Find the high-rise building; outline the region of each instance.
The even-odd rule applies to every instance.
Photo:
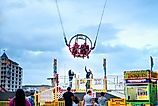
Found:
[[[7,91],[16,91],[18,88],[22,88],[22,79],[23,73],[22,69],[19,65],[19,64],[15,62],[8,58],[8,57],[5,52],[4,52],[0,58],[0,87],[1,89],[5,89]]]

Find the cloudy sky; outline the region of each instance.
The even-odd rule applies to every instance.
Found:
[[[63,75],[67,75],[67,70],[72,69],[75,73],[79,73],[81,77],[85,77],[85,73],[84,68],[86,66],[91,69],[94,74],[94,77],[103,77],[103,68],[102,66],[103,58],[107,58],[107,74],[123,75],[123,71],[127,70],[150,69],[150,56],[152,56],[154,61],[154,66],[153,70],[157,71],[158,67],[158,20],[158,16],[157,12],[158,6],[158,0],[108,0],[99,34],[97,43],[96,48],[92,52],[89,59],[85,59],[73,58],[65,45],[55,3],[55,0],[0,0],[0,54],[2,54],[4,49],[9,58],[19,63],[22,68],[23,66],[24,75],[23,84],[51,84],[47,79],[48,77],[52,77],[53,69],[52,64],[53,58],[58,58],[58,72],[61,76]],[[88,35],[91,39],[94,42],[102,10],[105,0],[58,0],[64,26],[66,34],[68,40],[76,34],[81,33]]]

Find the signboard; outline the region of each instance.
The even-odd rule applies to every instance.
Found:
[[[124,74],[124,79],[142,79],[149,78],[149,71],[145,70],[141,70],[143,71],[125,71]]]
[[[99,85],[103,84],[103,79],[93,79],[93,84],[95,85]]]
[[[137,89],[137,100],[148,100],[149,98],[148,94],[148,90],[147,87],[141,87]]]
[[[87,80],[85,79],[80,79],[80,84],[86,84]]]
[[[158,79],[158,73],[156,72],[151,72],[151,79]]]
[[[100,78],[96,79],[93,79],[92,82],[92,88],[94,89],[103,90],[104,88],[104,80]]]
[[[151,81],[148,79],[143,79],[135,80],[133,79],[129,79],[124,81],[127,83],[147,83]]]
[[[106,90],[104,89],[93,89],[93,92],[106,92]]]
[[[146,86],[127,86],[126,89],[126,100],[149,100],[149,96],[148,85],[144,85]]]
[[[87,80],[85,79],[79,79],[79,86],[78,84],[79,88],[80,89],[86,89],[86,84]]]

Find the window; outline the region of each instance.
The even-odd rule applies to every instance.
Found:
[[[2,63],[1,65],[6,65],[6,63]]]
[[[21,71],[18,73],[21,74]]]

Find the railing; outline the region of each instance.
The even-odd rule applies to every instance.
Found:
[[[40,106],[65,106],[65,102],[63,101],[55,101],[51,102],[44,102],[46,103]]]
[[[125,99],[111,99],[108,101],[108,105],[106,106],[126,106]],[[40,106],[65,106],[65,102],[63,101],[51,101],[53,102],[49,101],[51,102],[46,102],[42,105]],[[0,106],[9,106],[9,101],[0,101]],[[82,106],[82,101],[80,101],[80,105]]]
[[[9,106],[9,101],[0,101],[0,106]]]

